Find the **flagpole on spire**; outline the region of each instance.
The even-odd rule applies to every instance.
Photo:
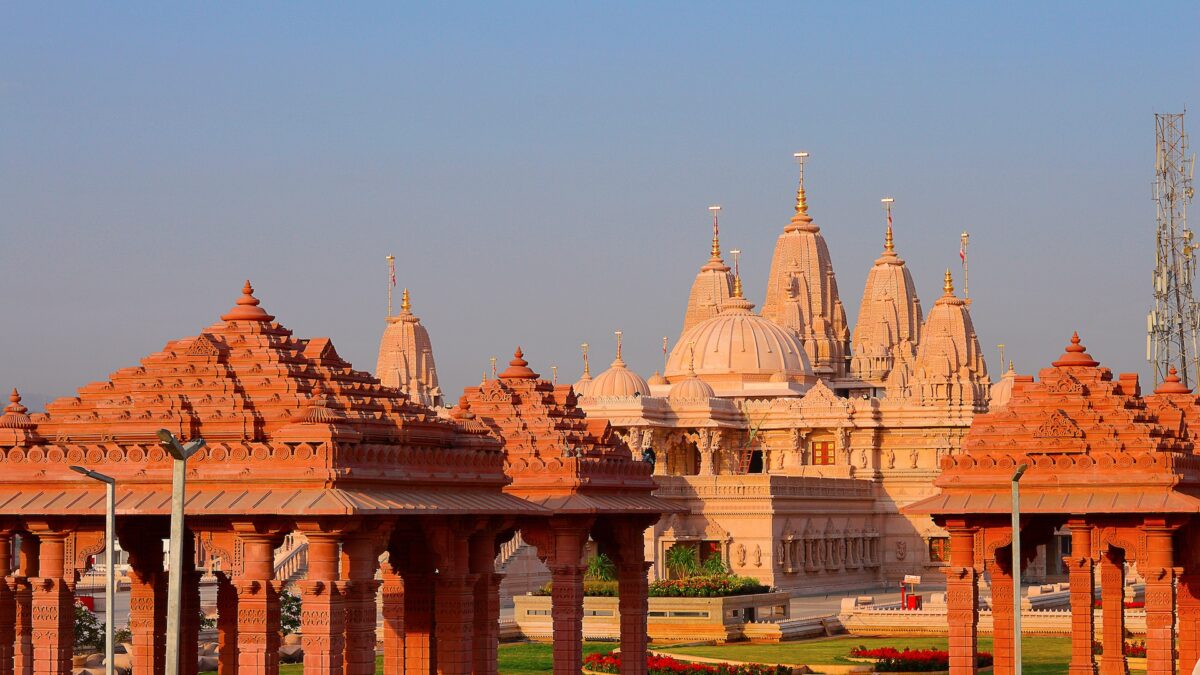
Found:
[[[894,253],[894,246],[892,224],[892,207],[895,200],[891,197],[886,197],[880,200],[885,208],[887,225],[885,239],[885,253]]]
[[[712,222],[713,233],[712,240],[711,257],[712,261],[719,261],[721,257],[719,238],[719,226],[718,215],[722,207],[718,205],[712,205],[707,208],[712,214],[713,224]]]
[[[662,337],[662,351],[664,363],[663,371],[665,374],[666,369],[668,354],[668,348],[669,340],[667,336]]]
[[[734,264],[734,286],[733,293],[734,297],[741,298],[742,296],[742,286],[740,276],[740,258],[741,250],[732,248],[730,252],[733,258]]]
[[[395,255],[389,255],[385,257],[388,262],[389,270],[388,299],[387,317],[391,317],[393,313],[393,290],[396,286],[395,261]]]
[[[797,214],[807,215],[807,205],[805,188],[804,184],[805,174],[805,166],[806,160],[809,156],[809,152],[796,152],[792,155],[796,160],[799,166],[799,181],[796,198],[795,210]]]
[[[969,242],[969,234],[965,229],[960,236],[960,256],[964,277],[963,292],[964,290],[964,300],[969,301],[969,282],[968,273],[967,250]]]

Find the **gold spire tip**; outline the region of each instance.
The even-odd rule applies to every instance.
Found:
[[[808,215],[807,210],[807,202],[804,182],[805,176],[805,164],[809,154],[808,152],[797,152],[793,155],[799,165],[799,182],[796,195],[795,213],[801,215]]]
[[[401,307],[403,313],[410,313],[411,309],[411,303],[410,301],[409,290],[405,287],[402,292]]]
[[[953,277],[949,268],[947,268],[945,272],[944,283],[944,287],[943,289],[946,295],[953,295],[954,291]]]

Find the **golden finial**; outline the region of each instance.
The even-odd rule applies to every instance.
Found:
[[[718,262],[721,258],[720,254],[719,235],[719,229],[718,214],[721,209],[720,205],[712,205],[707,208],[712,213],[713,221],[713,231],[711,253],[711,259]]]
[[[666,370],[666,366],[668,355],[668,351],[669,339],[666,335],[662,339],[662,350],[664,361],[664,373]]]
[[[1011,359],[1009,362],[1009,369],[1008,367],[1009,372],[1015,372],[1014,363]]]
[[[807,215],[807,204],[804,184],[805,168],[805,162],[810,153],[806,152],[797,152],[792,156],[797,160],[799,167],[799,183],[796,196],[796,201],[795,210],[797,214],[803,215]]]
[[[1006,345],[1002,343],[997,345],[999,351],[1000,359],[1000,363],[1002,367],[1005,362],[1005,349]]]
[[[616,337],[616,361],[621,363],[622,359],[622,341],[623,331],[617,329],[614,333]]]
[[[497,378],[497,358],[494,356],[490,358],[492,378]]]
[[[881,200],[884,205],[887,223],[885,241],[885,252],[890,254],[894,252],[894,246],[892,226],[892,205],[894,202],[894,198],[888,197]]]
[[[481,381],[480,386],[481,386],[485,385],[488,379],[486,370],[481,375]]]
[[[585,378],[590,378],[590,370],[588,352],[589,348],[589,344],[585,342],[581,344],[584,365],[583,376]]]
[[[945,272],[944,283],[944,287],[943,289],[946,295],[954,295],[954,287],[953,280],[951,272],[948,267]]]
[[[558,365],[551,365],[552,375],[552,384],[557,385],[557,377]]]
[[[695,376],[694,365],[695,341],[689,341],[689,365],[688,376]]]
[[[401,305],[402,313],[407,314],[411,313],[411,306],[408,288],[404,288],[402,292]]]
[[[740,276],[740,267],[739,263],[741,250],[737,249],[732,249],[730,252],[734,260],[734,274],[733,297],[742,298],[742,286]]]

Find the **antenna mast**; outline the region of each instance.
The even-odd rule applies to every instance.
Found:
[[[1154,308],[1147,317],[1147,359],[1153,366],[1153,376],[1155,385],[1166,377],[1171,366],[1176,367],[1184,385],[1189,386],[1200,369],[1197,352],[1197,337],[1200,312],[1194,299],[1192,285],[1196,270],[1196,251],[1200,246],[1193,242],[1193,233],[1186,223],[1186,209],[1194,194],[1193,179],[1195,156],[1188,157],[1188,142],[1184,127],[1184,113],[1176,114],[1156,114],[1156,156],[1154,194],[1157,209],[1156,262],[1153,279]]]

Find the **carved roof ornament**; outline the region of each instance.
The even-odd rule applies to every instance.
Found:
[[[528,363],[523,357],[523,353],[519,345],[514,352],[514,357],[509,363],[509,367],[497,376],[501,379],[536,379],[540,376],[528,367]]]
[[[1192,390],[1182,383],[1178,375],[1175,367],[1171,366],[1168,371],[1168,375],[1159,385],[1154,391],[1155,394],[1180,395],[1186,395],[1191,394]]]
[[[220,318],[225,321],[250,321],[271,322],[276,318],[259,307],[260,301],[253,295],[254,289],[247,279],[242,290],[242,295],[237,301],[235,306]]]
[[[1044,423],[1039,426],[1034,436],[1038,438],[1050,438],[1054,439],[1065,438],[1081,438],[1085,435],[1082,430],[1063,410],[1059,409],[1050,414]]]
[[[1082,345],[1078,333],[1074,331],[1070,343],[1066,348],[1064,354],[1057,360],[1052,363],[1052,365],[1059,368],[1074,367],[1095,367],[1100,364],[1095,360],[1086,352],[1086,348]]]

